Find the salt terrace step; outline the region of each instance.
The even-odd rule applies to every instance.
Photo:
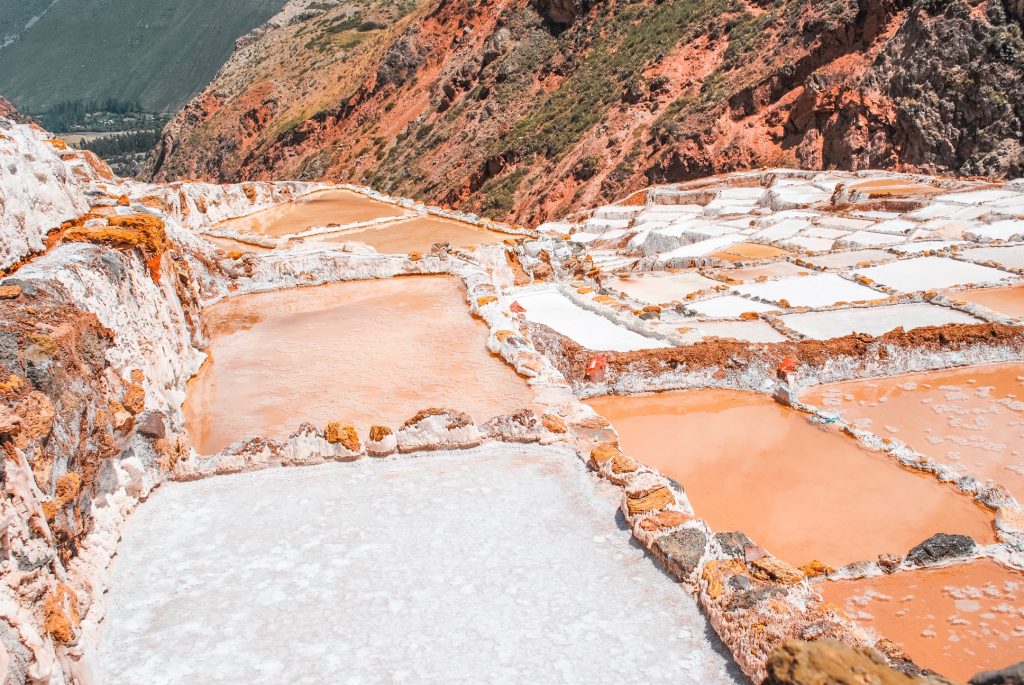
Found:
[[[952,466],[964,475],[970,475],[1004,486],[1020,502],[1024,502],[1024,363],[1011,363],[927,372],[822,386],[803,393],[807,402],[838,413],[845,419],[886,438],[898,439],[941,464]]]
[[[981,247],[961,250],[961,256],[972,261],[992,261],[1007,269],[1024,269],[1024,244],[1015,246]]]
[[[993,543],[992,513],[932,477],[904,469],[884,455],[867,451],[839,432],[814,426],[802,415],[760,394],[707,389],[640,396],[606,396],[586,401],[616,428],[624,452],[681,483],[695,510],[715,531],[742,531],[772,553],[798,566],[816,560],[835,566],[874,559],[881,553],[902,553],[937,532],[960,532],[971,536],[980,543]]]
[[[838,309],[826,311],[790,314],[780,317],[785,326],[804,336],[815,339],[830,339],[857,333],[880,336],[899,327],[909,330],[925,326],[936,326],[955,323],[982,323],[979,319],[954,309],[923,303],[909,303],[872,307]]]
[[[517,302],[525,309],[524,315],[529,321],[545,325],[592,351],[627,351],[671,347],[667,342],[645,336],[618,325],[600,315],[581,307],[555,289],[516,291],[506,299]]]
[[[335,420],[354,424],[362,435],[374,423],[395,427],[428,406],[448,407],[468,413],[479,422],[532,405],[532,394],[524,380],[486,349],[487,328],[470,317],[461,283],[451,276],[415,276],[375,281],[360,281],[242,296],[219,303],[205,312],[213,337],[209,360],[190,383],[185,413],[191,438],[203,454],[212,454],[241,439],[257,436],[279,439],[287,437],[307,420],[320,428]]]
[[[718,281],[713,280],[693,271],[686,271],[677,273],[661,272],[619,276],[608,280],[603,284],[609,289],[623,292],[637,301],[651,305],[655,305],[684,300],[688,294],[721,285]]]
[[[1019,318],[1024,317],[1024,284],[1006,287],[964,290],[950,293],[950,297],[955,300],[960,300],[983,306],[995,312],[1011,318]]]
[[[489,243],[497,243],[516,236],[491,230],[467,223],[425,216],[385,224],[323,235],[320,240],[327,243],[358,242],[372,246],[378,253],[403,254],[428,252],[435,243],[448,243],[453,247],[467,247]]]
[[[342,225],[391,217],[399,217],[406,213],[401,207],[377,201],[355,192],[344,189],[332,189],[314,193],[247,216],[221,223],[217,227],[240,232],[249,232],[274,237],[298,233],[310,228],[332,225]]]
[[[686,308],[696,314],[709,317],[722,318],[729,318],[738,317],[747,313],[777,311],[779,307],[767,304],[736,295],[726,295],[710,298],[686,303]]]
[[[888,298],[886,294],[842,278],[834,274],[818,274],[806,277],[799,277],[754,284],[743,284],[734,288],[737,293],[777,303],[788,302],[790,306],[801,306],[812,307],[829,306],[840,302],[875,301]]]
[[[813,271],[786,261],[776,261],[752,266],[716,270],[715,275],[736,282],[746,282],[786,277],[811,275]]]
[[[628,533],[611,526],[619,491],[597,484],[574,456],[532,448],[496,448],[464,453],[270,471],[162,487],[137,513],[126,529],[108,599],[108,626],[99,649],[100,681],[111,685],[176,682],[250,685],[323,682],[554,682],[575,683],[648,682],[717,685],[742,682],[693,601],[634,546]]]
[[[950,287],[960,285],[993,284],[1016,279],[1014,274],[993,268],[942,257],[927,256],[903,260],[877,266],[855,270],[857,274],[899,291],[910,293]]]

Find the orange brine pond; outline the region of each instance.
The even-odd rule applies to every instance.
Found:
[[[453,247],[467,247],[487,243],[497,243],[516,236],[486,229],[467,223],[431,217],[419,217],[392,223],[327,235],[322,238],[326,242],[360,242],[372,246],[380,254],[407,254],[413,252],[428,252],[434,243],[448,243]]]
[[[989,560],[979,560],[972,563],[941,568],[901,572],[893,575],[845,581],[825,581],[818,587],[827,602],[841,607],[860,624],[899,644],[917,664],[963,683],[980,671],[997,669],[1024,660],[1024,573],[1001,566]]]
[[[274,237],[278,237],[301,232],[310,228],[334,225],[343,225],[388,217],[400,217],[406,212],[401,207],[374,200],[355,192],[343,189],[335,189],[316,192],[247,216],[222,222],[216,227],[242,232],[252,232]]]
[[[755,243],[744,242],[725,247],[710,255],[710,257],[722,259],[729,261],[738,261],[758,259],[777,258],[782,256],[791,254],[789,251],[771,246]]]
[[[1015,286],[966,290],[947,294],[953,300],[961,300],[984,306],[996,312],[1011,318],[1017,318],[1024,317],[1024,285],[1015,285]]]
[[[804,400],[825,409],[837,411],[847,420],[880,436],[898,439],[938,462],[949,465],[982,480],[991,480],[1005,487],[1020,501],[1024,501],[1024,363],[1008,363],[919,373],[823,386],[805,393]]]
[[[241,296],[218,303],[204,312],[212,334],[210,358],[189,384],[185,410],[187,427],[199,452],[212,455],[238,440],[258,436],[280,439],[292,434],[304,421],[322,428],[332,420],[353,423],[363,436],[376,422],[395,429],[422,409],[437,406],[465,411],[479,422],[533,405],[533,395],[527,383],[486,348],[487,328],[470,316],[460,280],[444,276],[416,276],[372,281],[359,281]]]
[[[614,425],[624,452],[681,483],[695,510],[716,531],[741,530],[778,557],[799,565],[816,559],[833,566],[874,559],[881,553],[903,553],[938,532],[967,534],[982,544],[994,542],[993,514],[930,476],[903,469],[883,454],[868,452],[844,435],[809,423],[802,414],[780,405],[767,396],[741,391],[709,389],[633,396],[605,396],[587,402]]]
[[[871,197],[878,197],[937,194],[945,191],[941,187],[923,183],[918,183],[908,179],[894,178],[879,178],[854,182],[850,184],[850,188],[866,193]]]

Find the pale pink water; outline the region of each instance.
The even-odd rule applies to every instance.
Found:
[[[1024,363],[1009,363],[920,373],[822,386],[805,393],[806,402],[839,412],[843,417],[859,426],[885,437],[897,438],[937,461],[957,467],[968,474],[1004,485],[1019,501],[1024,502]]]
[[[781,261],[756,266],[716,270],[716,275],[723,276],[735,281],[747,282],[774,278],[796,276],[807,276],[813,274],[810,270],[785,261]]]
[[[704,517],[716,531],[741,530],[781,558],[799,565],[816,559],[834,566],[876,558],[881,552],[903,553],[937,532],[964,533],[983,543],[993,542],[992,513],[931,477],[901,468],[884,455],[866,451],[844,435],[812,425],[802,415],[762,395],[736,391],[707,389],[640,396],[608,396],[587,400],[590,405],[614,425],[626,453],[682,483],[698,516]]]
[[[430,217],[418,217],[413,219],[326,236],[324,240],[328,242],[341,242],[352,241],[365,243],[373,247],[381,254],[407,254],[413,252],[428,252],[434,243],[446,242],[455,247],[467,247],[487,243],[497,243],[515,236],[478,227],[471,224]]]
[[[979,560],[969,564],[938,569],[919,570],[860,580],[825,582],[818,586],[827,601],[843,608],[860,623],[899,644],[919,665],[936,671],[947,677],[964,682],[980,671],[997,669],[1024,660],[1024,574],[988,560]]]
[[[381,218],[402,216],[404,210],[398,206],[376,201],[357,193],[342,189],[315,192],[292,201],[240,218],[223,222],[216,227],[242,232],[254,232],[273,237],[278,237],[303,231],[310,228],[333,225],[341,225]]]
[[[485,347],[487,331],[483,323],[471,319],[460,280],[442,276],[417,276],[373,281],[361,281],[243,296],[221,302],[204,312],[213,336],[209,359],[187,388],[186,425],[199,452],[213,454],[240,439],[256,436],[284,439],[306,421],[323,428],[329,420],[356,424],[362,437],[374,422],[396,428],[425,407],[448,407],[468,412],[477,422],[533,405],[533,396],[526,382]]]
[[[613,290],[622,292],[638,301],[654,305],[684,300],[688,294],[717,286],[719,282],[701,275],[694,269],[675,272],[663,272],[616,276],[602,284]]]
[[[967,290],[948,294],[953,300],[962,300],[987,307],[997,312],[1012,318],[1024,317],[1024,284],[1006,287],[988,288]]]

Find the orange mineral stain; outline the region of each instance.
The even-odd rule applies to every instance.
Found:
[[[486,349],[487,328],[469,315],[461,282],[446,276],[417,276],[373,281],[360,281],[242,296],[218,303],[204,312],[212,337],[208,360],[189,384],[185,408],[186,426],[199,452],[212,455],[238,440],[252,437],[285,438],[307,421],[323,429],[330,420],[354,425],[363,436],[374,423],[396,428],[423,408],[444,407],[465,411],[479,422],[535,404],[527,382]]]
[[[901,572],[893,575],[846,581],[825,581],[818,587],[827,602],[841,607],[860,624],[899,644],[918,665],[936,671],[949,678],[964,682],[980,671],[997,669],[1024,660],[1024,573],[1001,566],[989,560],[979,560],[972,563],[941,568]]]
[[[361,242],[373,247],[381,254],[407,254],[413,252],[429,252],[434,243],[448,243],[453,247],[467,247],[488,243],[497,243],[515,236],[482,228],[466,223],[430,217],[418,217],[414,219],[327,235],[322,239],[326,242]]]
[[[965,474],[1004,485],[1019,501],[1024,501],[1024,363],[1009,363],[927,372],[823,386],[806,392],[805,401],[823,408],[839,412],[846,420],[883,437],[898,439],[938,462],[957,468]]]
[[[981,543],[994,542],[991,513],[931,477],[900,468],[885,455],[866,451],[839,432],[810,424],[803,415],[759,394],[726,390],[698,390],[639,396],[605,396],[587,402],[615,426],[624,453],[663,472],[683,485],[697,514],[718,531],[740,530],[778,556],[799,566],[815,559],[834,566],[874,559],[883,552],[903,553],[937,532],[964,533]]]
[[[1024,284],[1015,286],[977,289],[961,291],[947,294],[953,300],[962,300],[984,306],[996,312],[1012,318],[1024,317]]]
[[[400,217],[405,210],[397,206],[373,200],[361,194],[342,189],[335,189],[316,192],[247,216],[219,223],[217,228],[243,232],[252,232],[274,237],[278,237],[301,232],[310,228],[334,225],[342,225],[387,217]]]

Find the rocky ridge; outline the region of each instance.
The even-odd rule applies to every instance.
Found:
[[[396,12],[387,6],[342,3],[312,12],[294,6],[289,20],[268,26],[243,44],[212,83],[169,124],[152,168],[155,179],[194,178],[233,181],[279,178],[364,182],[382,190],[522,223],[538,223],[654,183],[675,182],[738,169],[778,166],[824,169],[887,168],[941,174],[1010,177],[1024,174],[1021,11],[1018,3],[1006,0],[836,0],[826,3],[695,0],[591,2],[563,0],[457,2],[434,0]]]

